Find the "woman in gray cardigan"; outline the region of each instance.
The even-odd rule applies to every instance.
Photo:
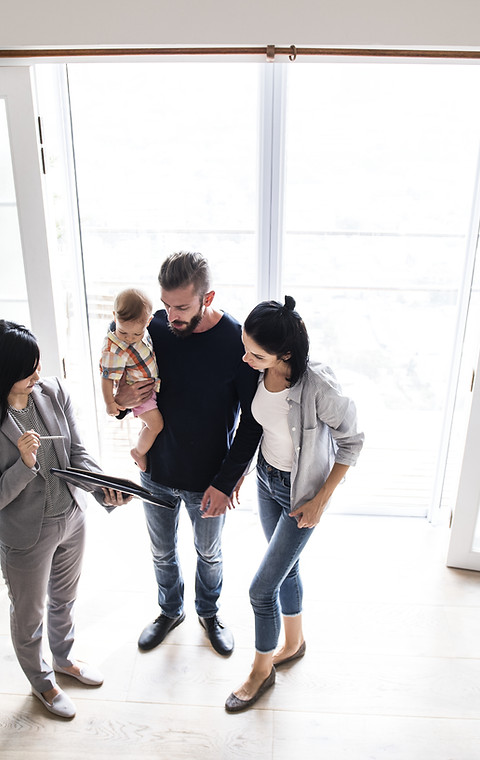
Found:
[[[244,323],[243,339],[245,350],[244,361],[262,373],[252,405],[252,414],[263,429],[257,465],[257,477],[260,519],[269,546],[250,587],[250,599],[255,615],[255,656],[252,669],[246,681],[228,697],[225,705],[227,712],[238,712],[252,706],[275,682],[275,668],[302,657],[306,647],[302,629],[302,586],[299,570],[300,554],[322,516],[336,487],[343,479],[349,467],[355,463],[363,445],[364,434],[357,432],[355,404],[343,394],[332,372],[327,366],[308,362],[309,342],[305,325],[295,309],[295,300],[287,295],[284,306],[275,301],[263,302],[254,308]],[[276,651],[283,616],[285,643]]]
[[[57,685],[54,671],[69,675],[88,685],[100,685],[104,678],[95,668],[73,658],[72,650],[74,642],[73,606],[79,581],[85,536],[85,493],[50,474],[50,467],[64,469],[69,466],[98,471],[99,467],[83,447],[73,415],[71,401],[65,389],[57,378],[40,379],[40,352],[35,338],[25,327],[0,319],[0,563],[11,603],[10,612],[12,642],[19,662],[31,685],[33,693],[51,713],[68,718],[75,716],[75,705]],[[47,598],[47,619],[49,643],[53,658],[53,667],[47,664],[42,655],[43,617]],[[104,491],[104,505],[115,506],[124,502],[120,494]]]

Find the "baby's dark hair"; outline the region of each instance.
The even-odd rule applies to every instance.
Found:
[[[247,317],[244,324],[245,333],[267,353],[274,354],[279,360],[289,355],[290,376],[289,380],[291,386],[295,385],[304,374],[307,368],[309,356],[309,339],[305,325],[299,314],[295,310],[296,301],[290,296],[286,296],[284,305],[276,301],[263,301],[254,308]]]
[[[151,316],[153,307],[152,302],[144,292],[134,288],[130,288],[122,291],[116,297],[114,303],[114,310],[117,319],[124,322],[139,320],[145,317]]]

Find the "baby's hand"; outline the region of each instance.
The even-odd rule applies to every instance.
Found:
[[[106,405],[106,410],[108,415],[116,417],[120,411],[124,411],[125,407],[123,407],[119,405],[115,402],[114,401],[107,404]]]

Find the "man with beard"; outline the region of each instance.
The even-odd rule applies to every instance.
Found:
[[[258,374],[242,361],[244,352],[240,324],[229,315],[215,308],[208,263],[199,253],[174,253],[163,262],[159,275],[163,309],[156,312],[148,328],[151,336],[161,379],[157,402],[165,423],[148,454],[147,472],[141,474],[141,484],[172,508],[168,509],[145,503],[144,507],[151,544],[161,614],[143,630],[138,642],[139,649],[149,650],[161,643],[167,634],[184,621],[184,586],[177,549],[177,531],[180,505],[183,501],[192,522],[197,557],[195,591],[195,606],[199,620],[216,652],[227,657],[234,649],[233,635],[218,618],[218,602],[223,578],[221,538],[226,508],[230,506],[233,489],[253,456],[263,429],[252,418],[251,403],[257,387]],[[131,408],[140,404],[151,391],[151,381],[141,381],[130,386],[120,383],[116,398],[118,405]]]

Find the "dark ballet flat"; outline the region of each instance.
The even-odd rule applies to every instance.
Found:
[[[269,675],[260,686],[254,696],[248,700],[241,700],[232,692],[226,701],[225,706],[226,711],[230,713],[240,712],[249,708],[270,688],[275,684],[275,667],[273,667]]]

